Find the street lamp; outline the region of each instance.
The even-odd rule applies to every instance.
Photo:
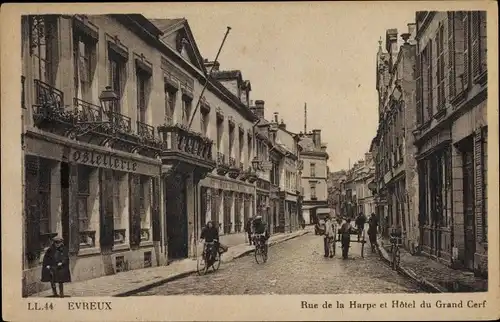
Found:
[[[99,97],[100,102],[103,109],[105,113],[113,111],[114,104],[118,101],[118,97],[114,91],[112,90],[111,86],[106,86],[105,90],[102,91]]]

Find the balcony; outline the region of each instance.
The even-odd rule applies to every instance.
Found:
[[[137,121],[137,133],[138,135],[141,139],[150,140],[152,141],[155,140],[155,131],[154,127],[148,124],[141,122]]]
[[[256,171],[252,169],[247,170],[249,171],[247,175],[247,181],[250,183],[255,183],[253,182],[257,181],[258,177]]]
[[[229,157],[229,169],[228,174],[230,178],[235,179],[239,176],[240,172],[240,168],[236,165],[236,161],[235,158],[231,157]]]
[[[116,131],[120,133],[128,134],[132,133],[131,120],[131,118],[120,113],[116,112],[110,112],[107,112],[108,119],[112,126],[114,131]]]
[[[164,164],[181,162],[180,166],[187,167],[198,172],[202,175],[213,170],[215,166],[212,156],[212,147],[213,141],[199,133],[190,130],[177,123],[173,125],[164,125],[157,128],[162,142],[160,156]]]
[[[228,173],[230,169],[229,165],[226,161],[226,157],[223,153],[219,152],[217,152],[217,174],[222,175],[224,175]]]

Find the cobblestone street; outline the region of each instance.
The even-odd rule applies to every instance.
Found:
[[[362,293],[412,293],[423,292],[416,284],[393,271],[381,260],[378,254],[372,254],[369,248],[365,249],[365,259],[360,257],[360,244],[351,242],[350,256],[349,260],[341,260],[340,247],[338,243],[335,259],[323,258],[323,242],[322,237],[309,234],[274,246],[269,249],[269,259],[267,263],[260,265],[256,263],[252,254],[228,263],[222,263],[219,271],[202,276],[192,275],[182,279],[170,282],[134,295],[135,296],[160,295],[200,294],[215,295],[261,294],[289,294]]]

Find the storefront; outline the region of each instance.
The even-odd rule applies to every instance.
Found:
[[[244,232],[244,225],[249,218],[254,216],[255,212],[255,195],[256,197],[255,185],[242,181],[209,174],[206,178],[200,181],[201,205],[201,214],[199,224],[201,228],[210,220],[216,223],[219,227],[220,235]]]
[[[23,287],[25,293],[31,293],[45,287],[39,284],[41,265],[44,251],[50,244],[51,239],[57,235],[63,237],[70,254],[72,281],[79,281],[129,270],[158,265],[157,250],[159,235],[159,191],[160,163],[157,159],[141,155],[77,141],[34,129],[27,132],[24,138],[25,209],[24,214],[25,236]]]
[[[256,184],[256,210],[257,215],[261,215],[268,226],[268,230],[271,231],[272,221],[270,209],[270,182],[262,179],[257,179]]]

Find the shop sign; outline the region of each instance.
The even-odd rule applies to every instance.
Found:
[[[132,160],[128,160],[124,158],[118,156],[112,153],[102,153],[95,151],[88,151],[72,150],[71,155],[71,161],[76,163],[83,164],[90,166],[107,168],[111,169],[132,172],[137,172],[138,163]]]

